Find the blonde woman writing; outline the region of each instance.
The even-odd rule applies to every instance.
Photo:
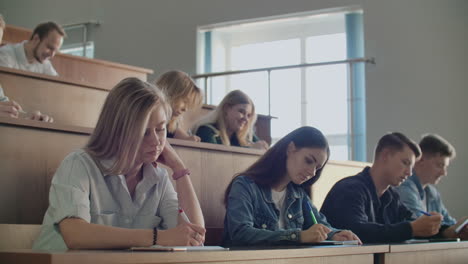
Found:
[[[105,102],[95,129],[84,149],[74,151],[66,157],[57,170],[52,181],[49,198],[49,207],[45,215],[41,232],[34,244],[34,249],[92,249],[127,248],[132,246],[171,245],[202,245],[205,233],[203,216],[189,176],[189,171],[170,145],[166,141],[166,125],[171,112],[161,91],[152,85],[135,78],[126,78],[111,90]],[[174,172],[175,190],[169,179],[168,172],[159,166],[159,162],[169,166]],[[186,223],[178,212],[179,206],[183,209],[192,223]]]

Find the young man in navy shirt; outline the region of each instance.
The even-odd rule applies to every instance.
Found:
[[[364,243],[376,243],[399,242],[416,237],[430,237],[438,234],[441,227],[442,216],[435,212],[430,212],[431,216],[424,215],[418,218],[401,203],[398,193],[392,188],[399,185],[410,176],[415,162],[421,155],[421,151],[418,145],[402,134],[396,132],[387,134],[380,139],[376,148],[374,158],[374,163],[355,176],[345,178],[336,183],[327,196],[322,206],[321,211],[327,218],[332,226],[343,229],[349,229],[359,236]]]

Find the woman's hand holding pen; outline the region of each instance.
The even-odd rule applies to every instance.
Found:
[[[189,223],[183,223],[172,229],[164,230],[158,230],[158,235],[157,244],[164,246],[200,246],[204,243],[206,230],[201,226]]]
[[[332,231],[327,227],[321,224],[313,224],[309,229],[301,231],[301,235],[300,239],[301,243],[307,243],[320,242],[326,239],[328,234],[328,233]]]

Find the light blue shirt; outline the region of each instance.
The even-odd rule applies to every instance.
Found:
[[[143,178],[136,187],[133,200],[128,190],[124,175],[104,175],[90,155],[83,150],[78,150],[70,154],[64,159],[53,177],[49,197],[49,206],[45,214],[41,231],[33,246],[33,249],[54,250],[66,250],[67,248],[59,229],[58,225],[63,219],[73,217],[82,219],[90,223],[126,228],[150,229],[156,227],[163,229],[173,228],[177,225],[178,211],[177,195],[170,181],[166,170],[159,167],[155,168],[150,164],[144,164],[143,171]],[[109,160],[99,162],[106,168],[110,167],[113,162]]]
[[[406,181],[396,188],[404,205],[419,217],[422,215],[421,210],[424,211],[431,212],[432,211],[440,213],[443,217],[442,225],[446,225],[450,226],[456,224],[456,219],[450,216],[448,211],[444,205],[441,198],[440,194],[436,188],[432,185],[428,185],[423,189],[418,177],[414,174],[406,180]],[[426,206],[424,206],[424,199],[426,202]]]
[[[9,101],[8,97],[5,96],[4,93],[3,89],[0,84],[0,102],[4,102]]]
[[[25,41],[15,44],[7,44],[1,47],[0,48],[0,66],[5,67],[17,69],[31,72],[43,74],[54,76],[58,76],[58,75],[49,59],[45,60],[42,63],[38,62],[29,63],[26,56],[24,48]]]

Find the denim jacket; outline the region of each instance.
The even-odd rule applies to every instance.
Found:
[[[418,177],[414,174],[405,181],[397,189],[400,195],[402,202],[418,217],[422,215],[421,210],[426,210],[429,212],[433,211],[440,213],[443,217],[442,226],[450,226],[456,224],[456,220],[449,215],[448,211],[444,205],[440,196],[440,194],[437,190],[433,185],[428,185],[423,189]],[[424,208],[423,203],[424,198],[426,198],[426,202],[427,208]]]
[[[252,178],[245,176],[239,176],[234,180],[228,197],[226,214],[224,222],[223,246],[242,246],[258,244],[300,244],[300,230],[305,230],[312,226],[312,218],[306,202],[309,198],[304,190],[300,186],[293,183],[288,184],[284,203],[285,213],[285,217],[284,221],[285,229],[279,229],[278,225],[280,211],[275,207],[271,193],[271,187],[256,184]],[[327,239],[331,239],[334,234],[340,231],[331,227],[323,214],[319,213],[315,206],[312,206],[314,215],[319,223],[324,225],[332,230],[328,235]]]

